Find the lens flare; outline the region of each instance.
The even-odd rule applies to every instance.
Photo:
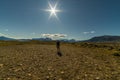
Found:
[[[44,10],[51,13],[50,14],[49,19],[53,16],[54,16],[59,20],[58,16],[57,15],[58,12],[60,12],[62,11],[57,9],[58,3],[57,1],[55,4],[50,4],[52,3],[48,2],[49,6],[49,9]]]

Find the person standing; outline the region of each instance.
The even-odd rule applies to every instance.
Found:
[[[58,41],[56,42],[57,52],[58,56],[62,56],[62,54],[60,50],[60,41]]]

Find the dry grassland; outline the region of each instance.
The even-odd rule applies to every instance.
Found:
[[[61,49],[63,55],[64,56],[60,57],[56,54],[56,47],[55,45],[39,44],[30,44],[32,45],[27,44],[25,45],[14,45],[4,46],[0,46],[0,80],[120,80],[120,58],[119,56],[115,56],[112,54],[116,51],[114,50],[110,50],[103,48],[95,48],[83,47],[71,45],[66,45],[62,44]]]

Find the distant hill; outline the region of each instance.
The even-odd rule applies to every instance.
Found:
[[[73,42],[78,42],[74,39],[62,39],[58,41],[64,42],[68,42],[72,43]]]
[[[49,38],[38,38],[26,39],[17,39],[9,38],[4,36],[0,36],[0,40],[7,41],[17,40],[18,41],[24,41],[22,42],[27,41],[33,40],[44,41],[55,41],[53,39]],[[65,42],[75,42],[77,41],[73,39],[67,40],[69,39],[61,39],[58,41]]]
[[[52,39],[50,38],[34,38],[31,40],[35,40],[44,41],[52,41]]]
[[[103,35],[105,36],[100,36],[94,37],[88,40],[80,41],[81,42],[120,42],[120,36],[115,36],[107,35]],[[0,40],[8,41],[12,40],[25,41],[33,40],[46,41],[55,41],[50,38],[39,38],[25,39],[17,39],[9,38],[4,36],[0,36]],[[62,39],[59,41],[64,42],[78,42],[74,39],[69,39],[71,40],[67,39]]]
[[[2,36],[0,36],[0,40],[8,41],[11,40],[15,40],[15,39]]]
[[[100,36],[94,37],[88,40],[85,40],[85,42],[120,42],[120,36],[116,36],[104,35],[105,36]]]
[[[49,38],[34,38],[31,40],[35,40],[44,41],[55,41],[53,39]],[[75,42],[77,41],[73,39],[67,40],[69,39],[61,39],[58,41],[65,42]]]

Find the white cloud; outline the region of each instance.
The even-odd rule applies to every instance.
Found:
[[[5,31],[8,31],[8,29],[5,29]]]
[[[89,34],[89,32],[82,32],[85,34]]]
[[[42,34],[43,37],[46,37],[54,39],[55,38],[63,38],[68,36],[65,34]]]
[[[0,36],[7,36],[4,34],[0,33]]]
[[[30,33],[33,35],[35,35],[35,32],[32,32],[34,33]]]
[[[0,33],[0,37],[1,36],[12,38],[10,35],[6,34]]]
[[[95,32],[96,31],[92,31],[88,32],[83,32],[83,34],[94,34]]]
[[[96,32],[94,31],[89,32],[92,33],[92,34]]]

